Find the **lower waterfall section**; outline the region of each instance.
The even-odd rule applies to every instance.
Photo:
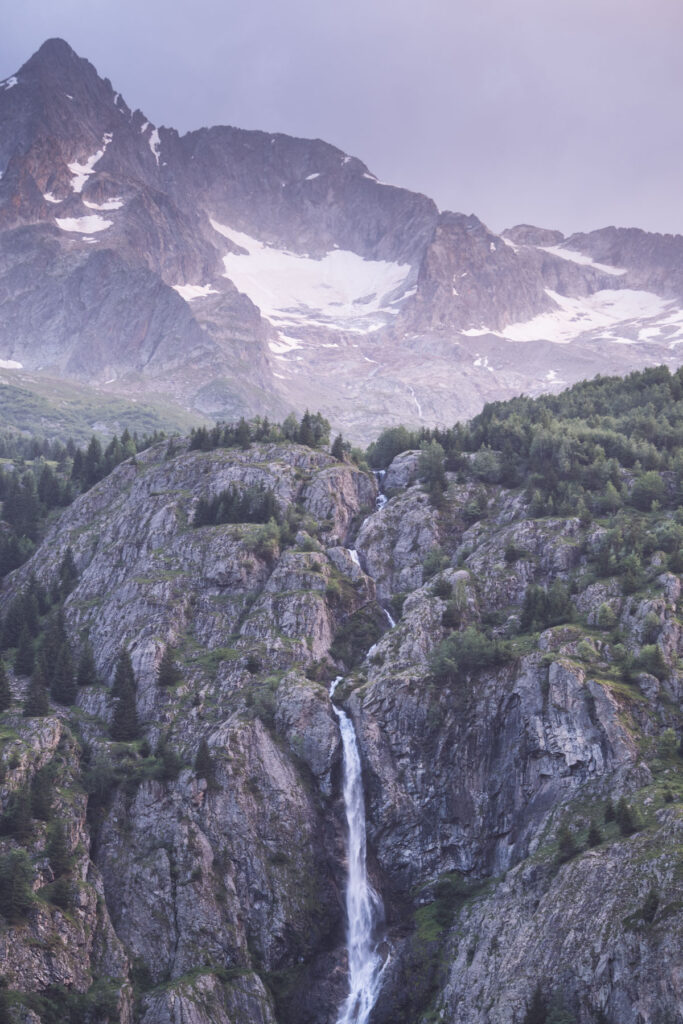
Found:
[[[338,1015],[337,1024],[366,1024],[379,994],[385,961],[380,954],[376,937],[377,928],[383,917],[383,905],[380,897],[369,882],[366,863],[366,822],[360,756],[353,722],[344,710],[333,704],[333,710],[339,722],[343,753],[343,796],[348,829],[348,874],[346,890],[347,936],[349,975],[349,993]],[[332,682],[330,692],[332,697],[341,677]]]

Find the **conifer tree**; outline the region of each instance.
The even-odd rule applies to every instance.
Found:
[[[545,1024],[548,1008],[547,1001],[543,994],[540,984],[537,984],[522,1022],[522,1024]]]
[[[28,629],[24,626],[21,632],[14,662],[14,670],[17,675],[28,676],[33,672],[35,658],[32,639]]]
[[[62,560],[59,570],[59,588],[62,598],[65,598],[72,590],[78,578],[78,572],[74,560],[72,548],[68,546]]]
[[[97,671],[92,648],[89,639],[85,641],[82,647],[79,659],[77,673],[77,685],[80,687],[92,685],[97,685],[98,681]]]
[[[2,819],[2,832],[15,838],[21,842],[25,840],[30,836],[32,828],[31,803],[30,794],[27,787],[23,787],[13,793]]]
[[[208,788],[212,789],[216,788],[215,765],[213,757],[211,755],[206,739],[202,738],[199,745],[195,759],[194,765],[197,776],[206,780]]]
[[[76,701],[77,687],[69,645],[65,643],[61,647],[58,654],[51,681],[51,693],[54,700],[60,704],[70,706]]]
[[[60,821],[54,821],[49,826],[45,851],[56,879],[68,872],[69,868],[70,854],[63,825]]]
[[[28,686],[24,700],[23,713],[23,717],[37,717],[49,714],[49,706],[48,693],[44,674],[40,664],[35,668]]]
[[[597,824],[594,820],[591,820],[587,839],[589,847],[597,847],[603,840],[602,832]]]
[[[0,658],[0,711],[6,710],[11,706],[12,696],[6,671],[2,661]]]
[[[2,638],[2,647],[4,650],[17,646],[22,629],[24,624],[23,619],[23,601],[21,597],[17,597],[10,604],[3,623]]]
[[[336,437],[332,445],[331,454],[334,458],[342,462],[344,458],[344,441],[341,433],[336,436]]]
[[[33,817],[39,820],[49,821],[52,813],[53,785],[52,772],[50,766],[45,766],[37,771],[33,778],[31,785],[31,812]]]
[[[9,1001],[7,995],[7,984],[6,979],[4,977],[0,977],[0,1024],[13,1024],[13,1020],[10,1012]]]
[[[111,691],[115,704],[111,727],[111,735],[113,739],[127,742],[138,738],[140,733],[136,704],[136,682],[129,653],[124,649],[120,653],[117,665],[114,682]]]
[[[622,835],[626,836],[630,836],[638,830],[635,816],[632,809],[623,795],[618,802],[615,811],[615,819]]]
[[[155,752],[155,756],[159,761],[158,778],[164,781],[169,781],[177,778],[182,767],[182,760],[178,753],[171,748],[168,737],[162,735],[159,739]]]
[[[11,923],[17,923],[25,918],[31,906],[33,898],[32,888],[33,870],[30,860],[24,850],[14,850],[0,858],[0,913]]]
[[[158,667],[157,678],[157,684],[162,687],[169,687],[174,685],[180,680],[181,676],[180,672],[174,660],[172,649],[167,646]]]

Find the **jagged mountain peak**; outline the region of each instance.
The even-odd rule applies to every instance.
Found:
[[[475,215],[439,210],[429,197],[380,181],[359,159],[324,141],[224,126],[200,128],[182,135],[172,128],[157,128],[137,109],[133,114],[107,79],[61,39],[50,39],[14,75],[0,84],[0,294],[6,294],[0,331],[0,360],[137,394],[150,389],[216,418],[318,407],[353,440],[368,440],[388,423],[443,424],[478,411],[484,402],[522,391],[535,394],[596,373],[613,373],[661,362],[677,366],[683,332],[683,238],[609,228],[567,239],[561,232],[519,223],[498,236]],[[138,303],[134,310],[121,290],[123,281]],[[99,250],[117,254],[114,260],[94,259]]]

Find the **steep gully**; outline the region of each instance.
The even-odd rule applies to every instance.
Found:
[[[347,712],[333,703],[332,707],[339,724],[343,756],[343,795],[348,834],[348,873],[346,891],[347,937],[349,982],[349,993],[338,1015],[337,1024],[367,1024],[380,991],[383,972],[390,959],[388,948],[381,935],[384,912],[382,900],[368,879],[366,857],[366,824],[361,761],[354,724]],[[376,503],[376,510],[382,509],[388,500],[381,490],[384,471],[374,473],[380,490]],[[343,677],[339,676],[331,684],[329,697],[333,700],[335,692]],[[388,610],[384,610],[389,625],[392,629],[396,625]],[[355,563],[360,565],[356,549],[349,549]]]

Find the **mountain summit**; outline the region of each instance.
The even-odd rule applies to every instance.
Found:
[[[661,362],[678,365],[677,346],[683,338],[683,238],[610,228],[566,239],[558,232],[521,225],[497,236],[474,216],[439,211],[428,197],[380,182],[361,161],[324,142],[226,127],[205,128],[184,135],[150,123],[62,39],[50,39],[0,89],[0,286],[3,314],[0,330],[0,359],[4,365],[79,381],[123,395],[155,394],[217,418],[318,406],[348,435],[362,441],[390,422],[447,423],[477,410],[488,399],[556,389],[578,378]]]

